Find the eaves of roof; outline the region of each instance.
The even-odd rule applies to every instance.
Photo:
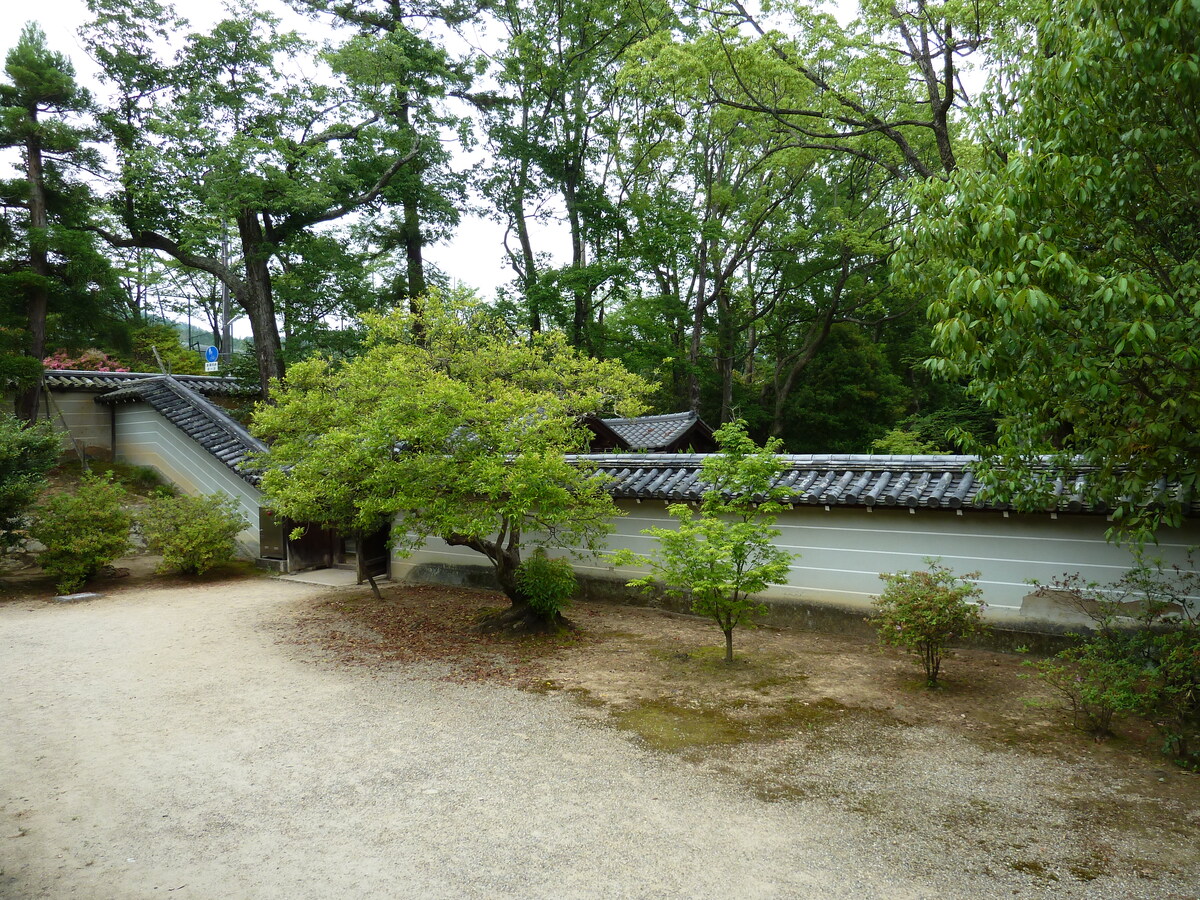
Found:
[[[104,372],[73,370],[44,370],[44,383],[49,390],[64,391],[73,390],[98,392],[124,388],[135,383],[163,377],[158,373]],[[170,376],[179,383],[204,396],[250,396],[254,390],[228,377],[222,376],[182,375]]]
[[[973,456],[893,456],[828,454],[824,455],[781,455],[783,468],[775,483],[783,489],[782,502],[796,506],[1008,510],[1008,504],[983,500],[979,495],[980,486],[970,467],[979,460]],[[570,458],[608,478],[607,489],[616,499],[657,499],[672,502],[698,502],[707,488],[701,477],[705,454],[577,454]],[[1109,510],[1102,502],[1092,502],[1085,496],[1086,470],[1055,478],[1053,483],[1058,512],[1103,514]]]

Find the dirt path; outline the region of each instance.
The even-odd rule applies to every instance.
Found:
[[[321,589],[255,578],[194,588],[127,590],[75,605],[28,601],[0,605],[0,868],[0,896],[17,898],[274,897],[910,897],[936,895],[905,874],[877,870],[857,845],[854,823],[788,804],[769,805],[694,779],[618,736],[582,723],[570,704],[502,688],[459,685],[320,665],[278,639],[297,609]]]
[[[245,579],[195,587],[123,589],[86,603],[60,604],[39,600],[0,604],[0,898],[90,898],[575,897],[1054,897],[1060,889],[1036,872],[993,875],[974,863],[958,874],[951,858],[963,849],[888,826],[816,798],[765,802],[733,780],[640,748],[627,734],[597,725],[576,703],[495,685],[446,683],[402,666],[348,667],[315,642],[295,644],[296,628],[329,589],[264,579]],[[1074,885],[1068,896],[1188,897],[1196,894],[1137,879]],[[932,773],[913,770],[914,787],[936,817],[949,808]],[[980,771],[1005,789],[1022,775]],[[752,763],[730,751],[721,766]],[[850,748],[842,767],[858,760]]]

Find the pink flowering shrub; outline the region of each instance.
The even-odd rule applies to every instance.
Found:
[[[57,370],[71,370],[109,372],[128,372],[129,368],[99,349],[91,348],[85,350],[76,357],[70,357],[65,349],[60,348],[53,354],[43,359],[43,365],[46,369]]]

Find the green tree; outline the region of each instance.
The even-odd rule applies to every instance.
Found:
[[[949,184],[928,186],[919,196],[922,206],[898,260],[898,276],[932,299],[928,312],[934,324],[932,371],[968,383],[970,394],[1002,417],[985,472],[992,495],[1025,508],[1044,508],[1052,502],[1053,480],[1038,475],[1047,453],[1065,473],[1087,466],[1087,493],[1112,507],[1118,529],[1144,540],[1161,525],[1176,525],[1196,489],[1200,457],[1200,347],[1196,346],[1200,313],[1200,151],[1200,72],[1195,39],[1200,30],[1200,8],[1190,3],[1053,0],[1043,6],[1038,29],[1007,102],[1017,116],[1010,130],[993,136],[992,151],[977,169],[960,172]]]
[[[469,58],[457,59],[446,49],[439,25],[455,27],[475,14],[474,4],[402,2],[394,0],[289,0],[294,7],[316,17],[328,15],[334,23],[354,28],[358,32],[334,54],[335,67],[378,96],[389,120],[402,131],[423,134],[418,156],[391,180],[385,195],[390,205],[368,225],[369,239],[376,252],[391,255],[401,250],[404,262],[394,269],[385,292],[390,305],[412,304],[426,293],[429,281],[424,249],[458,223],[460,209],[465,203],[463,177],[450,168],[451,153],[442,137],[448,132],[464,133],[468,122],[447,112],[444,102],[449,94],[469,98],[474,62]]]
[[[983,56],[992,48],[997,32],[1009,26],[1010,4],[991,0],[971,3],[943,2],[894,3],[889,0],[860,0],[857,17],[848,21],[806,0],[791,0],[770,6],[770,22],[739,0],[728,0],[705,10],[735,65],[738,76],[732,89],[713,85],[712,98],[733,108],[764,114],[798,146],[861,159],[884,168],[895,179],[944,177],[958,166],[962,147],[963,122],[956,112],[973,104],[961,76],[971,57]]]
[[[12,416],[5,414],[0,416],[0,549],[8,549],[20,541],[24,533],[26,512],[34,502],[45,483],[45,475],[55,463],[61,451],[61,438],[47,422],[29,426]]]
[[[650,528],[641,532],[659,539],[660,547],[655,557],[644,557],[625,550],[611,557],[616,565],[649,565],[651,574],[628,582],[629,586],[665,590],[668,594],[688,598],[695,613],[713,619],[725,636],[725,662],[733,663],[733,630],[765,612],[765,606],[753,597],[771,584],[786,584],[792,555],[774,543],[780,532],[774,528],[780,491],[774,484],[782,468],[776,439],[759,449],[746,433],[743,422],[729,423],[714,433],[721,451],[705,460],[702,477],[706,486],[698,514],[687,503],[671,504],[668,512],[676,521],[675,528]]]
[[[620,91],[616,77],[626,50],[658,28],[670,27],[675,17],[665,5],[652,2],[597,3],[592,0],[507,0],[492,7],[506,42],[496,64],[497,95],[478,98],[485,111],[488,140],[494,159],[484,189],[514,241],[505,240],[505,253],[517,277],[517,288],[527,316],[522,325],[535,332],[545,324],[566,327],[573,345],[599,352],[607,295],[619,291],[621,213],[605,189],[604,176],[620,133],[616,111]],[[562,210],[571,257],[565,265],[555,268],[536,245],[530,226]]]
[[[95,168],[99,157],[87,144],[93,135],[81,120],[91,109],[91,96],[76,84],[73,67],[64,55],[48,49],[43,31],[30,22],[4,61],[6,81],[0,84],[0,147],[19,149],[24,177],[0,182],[0,239],[0,294],[7,325],[19,325],[26,333],[22,353],[39,362],[46,354],[48,328],[55,342],[86,345],[108,313],[96,301],[110,298],[118,285],[106,260],[96,250],[90,235],[79,230],[94,205],[93,197],[77,173]],[[18,392],[17,415],[28,421],[35,419],[41,390],[40,379]],[[84,335],[72,341],[67,335]]]
[[[367,347],[361,356],[338,362],[315,358],[295,365],[271,405],[261,404],[255,413],[253,430],[270,444],[261,486],[276,511],[293,519],[368,531],[397,520],[392,532],[392,546],[407,555],[434,536],[485,555],[512,606],[487,624],[496,628],[553,628],[562,626],[561,616],[531,602],[517,575],[526,550],[553,547],[597,549],[617,512],[610,496],[588,470],[565,456],[586,449],[589,432],[578,423],[582,415],[612,410],[634,411],[649,386],[614,363],[594,361],[571,349],[560,332],[544,332],[529,342],[516,341],[503,323],[475,301],[433,294],[425,300],[419,317],[404,311],[368,318]]]
[[[113,246],[151,249],[223,281],[251,324],[263,396],[285,368],[277,319],[276,283],[282,258],[317,227],[361,211],[376,211],[387,202],[386,190],[420,155],[430,137],[389,117],[393,103],[390,82],[408,77],[402,55],[392,55],[393,68],[380,73],[352,46],[321,53],[294,33],[281,31],[275,18],[243,4],[207,32],[188,34],[174,64],[158,62],[151,39],[135,41],[124,54],[98,54],[109,78],[124,91],[136,90],[148,110],[130,121],[110,112],[111,133],[119,145],[122,184],[113,202],[124,232],[97,229]],[[139,6],[127,0],[90,0],[99,11],[89,33],[90,45],[120,44],[131,20],[146,33],[174,33],[181,25],[160,8]],[[297,76],[287,61],[306,54],[324,66],[320,77]],[[239,252],[233,260],[223,260],[219,243],[227,225],[236,233]],[[131,106],[124,95],[115,102],[118,112]]]

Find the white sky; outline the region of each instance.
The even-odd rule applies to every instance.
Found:
[[[0,0],[0,62],[17,41],[26,21],[35,20],[46,34],[49,47],[68,56],[75,66],[78,80],[103,97],[103,87],[97,82],[97,68],[87,55],[76,30],[90,17],[84,0],[39,0],[35,3],[25,3],[18,0]],[[503,227],[497,223],[472,216],[465,216],[452,240],[426,249],[426,259],[461,284],[476,288],[484,298],[492,298],[498,286],[511,280],[512,274],[503,258]],[[188,20],[193,31],[223,16],[223,5],[215,0],[177,0],[174,4],[178,13]],[[279,16],[286,27],[294,28],[315,40],[331,34],[310,20],[296,14],[278,0],[257,0],[258,7]],[[550,228],[541,237],[543,248],[549,240],[563,243],[560,230]],[[244,337],[249,334],[248,326],[238,323],[234,332]]]

